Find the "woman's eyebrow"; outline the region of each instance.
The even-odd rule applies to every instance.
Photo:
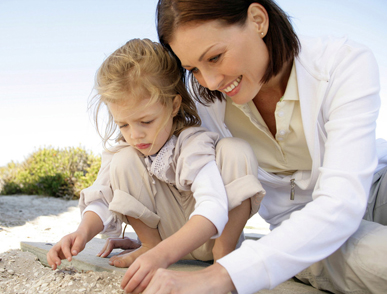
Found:
[[[214,45],[212,45],[205,50],[201,55],[198,60],[200,63],[204,57],[210,49],[216,45],[215,43]],[[192,67],[189,65],[182,65],[182,67]]]

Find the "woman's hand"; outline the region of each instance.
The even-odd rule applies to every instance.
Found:
[[[229,275],[225,268],[223,268],[220,264],[217,263],[202,270],[191,272],[175,271],[163,269],[157,270],[148,286],[142,294],[191,294],[202,293],[225,294],[236,289],[235,288]]]
[[[101,250],[97,255],[98,256],[104,258],[108,256],[112,251],[114,249],[119,248],[125,250],[130,250],[139,248],[142,245],[139,241],[131,239],[127,237],[123,238],[108,238],[104,246]]]
[[[52,268],[54,270],[61,264],[61,260],[64,259],[71,261],[73,256],[75,256],[84,249],[87,242],[87,235],[81,231],[77,231],[74,232],[65,236],[57,243],[51,248],[47,254],[47,259],[48,263]]]
[[[138,257],[128,269],[124,276],[121,284],[121,288],[125,290],[126,293],[131,293],[133,294],[142,293],[151,280],[156,271],[160,268],[165,268],[169,266],[166,258],[162,252],[156,247]]]

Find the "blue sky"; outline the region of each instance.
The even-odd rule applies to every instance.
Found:
[[[0,167],[11,161],[20,162],[39,147],[51,146],[56,147],[80,146],[99,154],[102,148],[91,118],[87,110],[87,102],[92,90],[95,72],[106,56],[130,39],[135,38],[148,38],[157,41],[154,19],[156,0],[116,0],[112,1],[92,0],[0,0],[0,136],[1,140],[0,159]],[[277,3],[292,17],[297,33],[305,35],[326,35],[347,36],[370,47],[373,51],[378,61],[380,69],[382,108],[378,121],[377,136],[387,138],[387,40],[387,0],[360,1],[356,0],[278,0]]]

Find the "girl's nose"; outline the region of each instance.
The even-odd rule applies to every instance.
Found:
[[[130,134],[132,139],[136,139],[143,138],[145,133],[141,130],[141,128],[136,127],[132,127],[131,130],[131,134]]]

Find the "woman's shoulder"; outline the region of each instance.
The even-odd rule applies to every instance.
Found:
[[[371,50],[367,46],[350,39],[346,36],[337,36],[329,35],[314,37],[303,35],[299,37],[301,45],[301,55],[306,54],[313,52],[313,56],[318,56],[331,55],[343,49],[348,47],[350,48],[366,50]]]
[[[327,80],[338,65],[343,61],[348,61],[361,64],[362,60],[358,58],[361,55],[366,55],[369,57],[373,58],[373,55],[370,49],[366,46],[349,39],[345,36],[341,37],[331,36],[322,36],[318,37],[300,36],[301,50],[296,60],[299,64],[305,68],[310,74],[320,79]]]

